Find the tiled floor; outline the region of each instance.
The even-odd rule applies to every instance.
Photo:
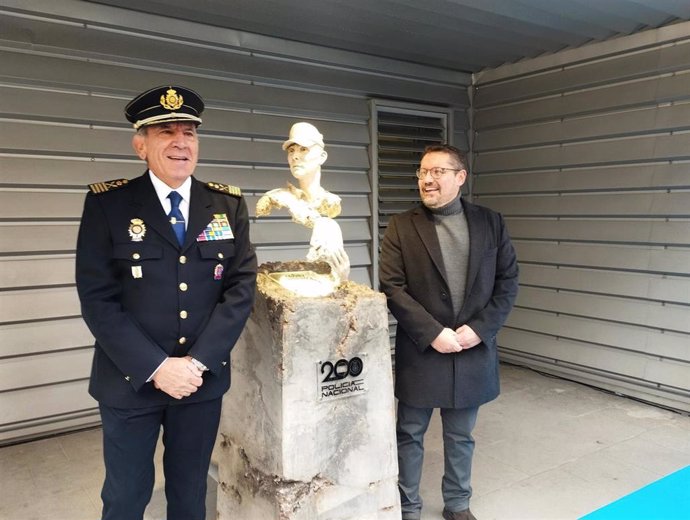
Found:
[[[475,433],[476,445],[473,481],[474,491],[471,507],[479,520],[548,520],[575,519],[657,479],[690,464],[690,418],[630,400],[602,393],[577,384],[543,376],[518,367],[502,366],[502,397],[481,408]],[[100,508],[99,492],[103,475],[99,429],[0,449],[0,520],[97,520]],[[439,421],[436,413],[426,439],[426,454],[422,487],[425,500],[423,520],[439,519],[442,508],[440,481],[443,461]],[[146,515],[146,520],[163,520],[165,508],[161,475],[159,470],[155,493]],[[209,478],[208,519],[215,518],[215,482]]]

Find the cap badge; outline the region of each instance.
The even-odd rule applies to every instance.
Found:
[[[146,232],[146,227],[142,219],[134,218],[136,219],[131,219],[131,223],[128,230],[129,235],[134,242],[138,242],[142,241],[144,236]]]
[[[171,88],[167,90],[166,95],[161,95],[160,103],[165,109],[170,110],[175,110],[179,109],[182,105],[184,100],[182,96],[177,94],[177,92]]]

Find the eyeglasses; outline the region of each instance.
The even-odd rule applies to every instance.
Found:
[[[463,169],[451,168],[447,168],[436,167],[428,169],[424,168],[419,168],[415,171],[417,178],[421,179],[425,178],[428,172],[434,180],[438,179],[444,174],[448,172],[455,172],[460,171]]]

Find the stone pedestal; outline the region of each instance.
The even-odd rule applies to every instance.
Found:
[[[400,520],[400,511],[398,491],[393,389],[387,315],[384,295],[348,281],[332,294],[324,297],[301,297],[283,288],[270,279],[263,265],[260,269],[256,304],[246,328],[232,355],[232,389],[225,397],[218,444],[215,455],[219,470],[217,515],[220,520]]]

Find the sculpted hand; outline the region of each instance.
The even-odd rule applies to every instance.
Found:
[[[184,358],[176,358],[172,357],[167,359],[154,375],[153,380],[154,386],[158,389],[177,399],[190,396],[204,383],[198,368],[188,360]]]
[[[350,263],[349,258],[343,247],[341,247],[331,253],[326,259],[333,271],[337,275],[340,281],[346,280],[349,278],[350,268]]]
[[[456,332],[459,343],[463,349],[468,349],[473,347],[477,345],[482,341],[480,337],[474,332],[474,330],[467,325],[463,325],[457,329]]]
[[[462,350],[456,332],[449,328],[444,328],[440,334],[431,342],[431,346],[440,353],[450,353],[459,352]]]
[[[349,258],[344,250],[342,234],[340,227],[335,220],[325,217],[321,217],[315,221],[310,244],[310,249],[307,255],[307,260],[312,261],[322,260],[328,263],[339,280],[347,280],[349,276],[350,268]]]

